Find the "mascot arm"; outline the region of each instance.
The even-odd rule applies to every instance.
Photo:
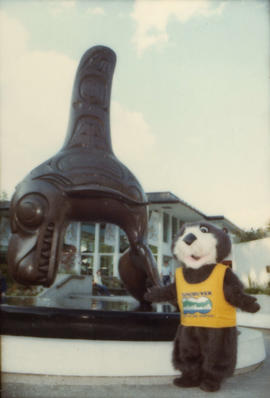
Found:
[[[260,305],[255,301],[258,300],[254,297],[244,293],[244,289],[243,285],[237,276],[233,272],[231,269],[227,269],[224,281],[224,294],[227,301],[232,305],[239,308],[244,311],[252,313],[256,312],[260,309]]]
[[[173,301],[175,300],[177,296],[176,289],[176,285],[177,284],[173,283],[171,284],[163,287],[159,287],[155,286],[149,289],[148,290],[146,294],[145,292],[144,299],[150,302],[156,302]]]

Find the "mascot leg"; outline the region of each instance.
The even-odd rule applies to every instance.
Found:
[[[225,328],[215,329],[201,328],[200,337],[200,341],[202,349],[203,362],[202,367],[202,380],[200,387],[202,390],[211,392],[219,390],[221,383],[224,378],[232,375],[234,371],[236,363],[237,345],[237,333],[236,328]]]
[[[191,387],[199,386],[201,383],[201,376],[202,372],[201,368],[202,364],[202,359],[199,341],[196,337],[195,333],[195,328],[182,326],[180,325],[178,328],[174,344],[173,357],[173,363],[174,367],[182,372],[181,377],[174,379],[173,383],[177,386],[186,388]]]

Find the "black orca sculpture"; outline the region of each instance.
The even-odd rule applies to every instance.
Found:
[[[66,225],[73,220],[79,221],[106,222],[115,224],[124,230],[131,246],[120,260],[119,267],[120,276],[131,294],[141,302],[148,286],[160,284],[155,262],[147,242],[147,198],[140,184],[131,172],[118,160],[113,152],[111,141],[109,111],[112,79],[116,61],[116,55],[111,49],[98,45],[88,50],[83,56],[78,67],[73,90],[69,125],[64,145],[58,153],[31,171],[16,188],[11,205],[11,216],[12,234],[9,245],[8,256],[9,267],[12,275],[17,282],[27,285],[37,285],[50,286],[55,278],[60,258]]]

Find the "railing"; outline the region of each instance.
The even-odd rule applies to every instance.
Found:
[[[70,280],[75,279],[83,280],[84,278],[84,276],[78,275],[70,275],[69,277],[55,286],[57,290],[58,289],[62,287],[70,281]]]

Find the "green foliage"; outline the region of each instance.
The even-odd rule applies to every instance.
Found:
[[[1,259],[0,268],[2,274],[5,278],[7,283],[7,286],[10,286],[14,282],[10,275],[8,271],[8,267],[5,256],[4,255],[0,257],[2,258]]]
[[[270,295],[270,287],[266,287],[266,288],[261,287],[257,286],[259,287],[250,287],[245,289],[245,293],[250,294],[263,294]]]
[[[9,200],[9,199],[8,195],[6,191],[0,191],[0,201],[5,201]]]
[[[102,279],[103,284],[109,288],[116,289],[123,289],[124,287],[123,282],[119,279],[117,277],[113,277],[103,276]]]
[[[262,228],[255,229],[251,228],[251,229],[247,231],[237,232],[236,233],[238,240],[238,242],[246,242],[261,239],[267,237],[268,235],[266,230]]]
[[[13,283],[13,284],[8,287],[6,294],[8,296],[35,296],[40,293],[40,288],[36,286],[26,286],[20,285],[14,282]]]
[[[39,293],[41,288],[38,286],[24,286],[17,283],[13,280],[8,271],[8,266],[6,262],[0,264],[0,268],[3,276],[5,277],[7,285],[7,289],[6,294],[8,296],[35,296]]]

